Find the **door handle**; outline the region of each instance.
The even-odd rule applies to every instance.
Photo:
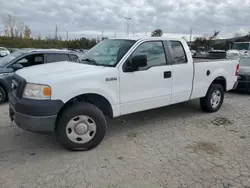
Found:
[[[171,78],[172,74],[171,71],[165,71],[164,74],[164,78]]]

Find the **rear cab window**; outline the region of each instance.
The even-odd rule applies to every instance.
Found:
[[[171,46],[172,50],[172,55],[175,61],[174,64],[184,64],[188,62],[187,59],[186,53],[182,44],[180,41],[170,41]]]

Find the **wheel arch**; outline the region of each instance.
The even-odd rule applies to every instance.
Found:
[[[57,123],[59,118],[63,111],[67,109],[70,106],[77,102],[83,102],[81,101],[87,102],[96,106],[103,112],[103,114],[111,118],[113,117],[113,109],[111,105],[111,104],[107,98],[99,94],[93,93],[85,93],[87,94],[82,94],[74,97],[69,100],[63,105],[59,111],[58,115],[57,116],[56,125]]]
[[[213,84],[218,84],[222,86],[225,92],[226,90],[227,92],[227,82],[225,77],[224,76],[220,76],[216,78],[215,78],[210,85],[211,86]]]

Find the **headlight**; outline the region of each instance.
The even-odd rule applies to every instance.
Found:
[[[28,83],[27,83],[24,90],[23,97],[23,98],[34,99],[43,100],[47,100],[51,99],[51,87],[47,85],[34,84]]]

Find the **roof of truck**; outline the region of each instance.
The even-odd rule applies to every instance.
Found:
[[[131,37],[123,37],[109,38],[112,39],[117,39],[132,40],[179,40],[179,41],[183,40],[182,38],[174,37],[138,37],[135,36]]]

